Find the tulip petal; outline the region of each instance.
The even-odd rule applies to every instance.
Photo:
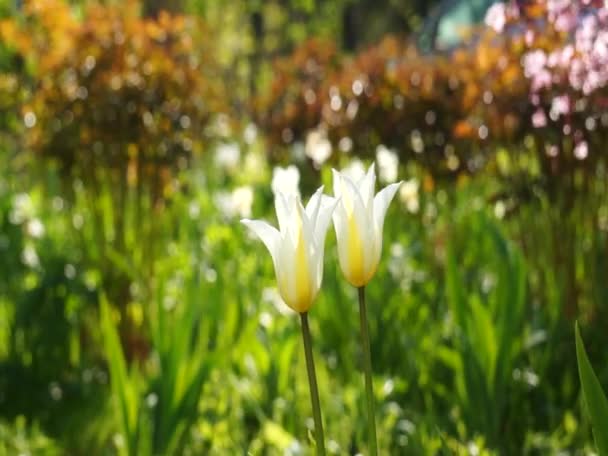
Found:
[[[375,169],[375,165],[376,164],[372,163],[365,176],[358,182],[357,187],[360,194],[363,202],[366,208],[371,209],[372,203],[374,196],[375,184],[376,180]]]
[[[317,281],[317,287],[321,286],[323,271],[323,263],[325,242],[328,229],[331,222],[334,211],[339,201],[337,198],[333,198],[323,195],[321,202],[321,206],[315,227],[314,228],[314,236],[317,247],[313,261],[316,265],[316,272],[315,276]]]
[[[374,223],[377,233],[381,235],[383,227],[385,216],[389,205],[396,193],[399,187],[402,183],[402,181],[389,185],[380,191],[375,197],[373,210]]]
[[[281,237],[278,230],[264,221],[244,219],[240,221],[251,230],[256,235],[260,238],[267,248],[271,255],[276,270],[279,263],[279,250]]]
[[[278,191],[275,197],[275,209],[279,226],[281,233],[286,233],[289,225],[290,216],[289,203],[289,195],[286,195]]]
[[[289,241],[294,251],[297,246],[300,238],[302,227],[302,214],[300,210],[301,203],[300,202],[300,198],[293,195],[285,195],[283,201],[286,207],[280,208],[277,205],[277,213],[280,211],[284,211],[283,217],[283,221],[281,225],[281,232],[286,234]]]
[[[359,188],[348,176],[344,176],[344,181],[352,196],[352,207],[349,217],[349,226],[348,230],[350,235],[349,244],[349,255],[351,255],[351,264],[358,265],[361,269],[361,273],[365,276],[369,275],[374,267],[375,260],[374,239],[374,227],[372,222],[373,218],[373,199],[366,205]],[[370,198],[373,198],[373,187],[375,179],[372,166],[360,185],[369,186]]]
[[[306,206],[306,213],[312,226],[315,226],[319,213],[319,209],[320,209],[323,197],[322,193],[325,187],[321,186],[313,195],[310,199]]]
[[[334,172],[334,183],[335,195],[340,197],[340,203],[334,213],[334,223],[338,240],[338,249],[341,268],[351,283],[363,283],[366,270],[366,263],[373,258],[373,236],[374,230],[371,221],[371,213],[368,213],[356,185],[348,176]]]
[[[338,199],[323,195],[320,206],[321,206],[319,212],[314,229],[315,238],[319,246],[323,247],[325,242],[326,235],[335,209],[339,201]]]
[[[343,203],[339,203],[332,216],[337,242],[339,263],[342,270],[346,275],[349,270],[349,259],[348,244],[349,246],[348,237],[349,235],[348,230],[348,218]]]

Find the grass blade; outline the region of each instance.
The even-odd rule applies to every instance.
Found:
[[[576,349],[580,379],[584,398],[591,421],[594,436],[597,448],[600,456],[604,456],[608,455],[608,401],[596,376],[587,356],[581,337],[577,322],[575,326]]]

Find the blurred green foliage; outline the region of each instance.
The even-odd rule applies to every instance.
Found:
[[[575,327],[577,357],[581,382],[585,404],[592,423],[596,445],[600,455],[604,455],[608,453],[608,437],[605,432],[608,421],[608,401],[591,366],[583,345],[578,324]]]
[[[518,78],[520,53],[510,53],[500,78],[492,70],[501,58],[489,31],[475,50],[465,49],[448,56],[412,56],[409,44],[395,36],[367,49],[361,48],[387,31],[405,32],[418,25],[430,2],[384,2],[384,13],[374,3],[340,1],[182,2],[178,5],[196,17],[152,14],[162,1],[139,6],[96,5],[30,1],[0,27],[0,106],[0,156],[4,164],[0,178],[0,454],[309,454],[311,413],[297,319],[278,299],[270,256],[238,223],[239,217],[273,218],[271,182],[277,161],[297,164],[305,199],[320,183],[331,189],[330,165],[345,167],[383,158],[374,152],[380,144],[397,150],[393,177],[406,180],[386,219],[382,263],[367,290],[380,445],[384,454],[574,454],[589,454],[594,448],[590,424],[582,410],[572,318],[579,318],[599,383],[608,384],[608,370],[603,366],[608,232],[607,179],[603,158],[572,165],[566,158],[554,173],[542,143],[517,130],[525,121],[511,102],[527,91]],[[365,405],[354,290],[341,278],[332,234],[326,247],[324,285],[310,316],[329,454],[366,454]],[[339,143],[346,133],[354,140],[348,153],[334,147],[328,164],[317,163],[301,151],[310,129],[318,127],[319,113],[329,116],[328,140]],[[492,132],[514,133],[505,143],[479,139],[479,112],[484,108]],[[352,25],[357,33],[369,13],[370,22],[352,43],[339,41]],[[341,96],[340,110],[326,106],[332,84]],[[148,59],[155,71],[131,84]],[[357,100],[359,114],[348,121],[348,106]],[[483,82],[450,86],[454,74],[464,80]],[[268,61],[300,44],[291,57]],[[395,103],[395,93],[404,93],[401,110]],[[437,144],[439,127],[445,131],[442,145]],[[349,60],[342,53],[364,49]],[[480,152],[491,159],[475,165]],[[94,54],[93,69],[83,68]],[[441,155],[451,137],[451,152]],[[514,43],[498,42],[503,51]]]

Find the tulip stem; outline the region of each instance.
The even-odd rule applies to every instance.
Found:
[[[314,427],[317,452],[317,456],[325,456],[324,436],[320,406],[316,374],[312,349],[312,344],[307,312],[301,313],[302,333],[304,345],[307,368],[314,422]]]
[[[373,390],[372,371],[371,353],[370,344],[365,297],[365,286],[360,286],[358,290],[360,321],[361,340],[363,352],[364,371],[367,403],[368,420],[370,449],[370,456],[377,456],[378,452],[375,418],[375,403]]]

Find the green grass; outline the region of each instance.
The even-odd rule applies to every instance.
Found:
[[[39,454],[305,454],[312,445],[311,416],[305,361],[296,317],[274,302],[272,262],[263,245],[249,236],[236,217],[223,215],[215,203],[217,194],[245,184],[254,186],[253,217],[273,220],[268,167],[256,173],[218,170],[210,157],[197,162],[193,170],[180,176],[185,192],[171,194],[163,211],[147,207],[144,220],[137,220],[128,204],[123,246],[117,245],[112,220],[116,215],[105,192],[92,199],[80,188],[74,200],[58,203],[57,177],[52,170],[27,188],[33,202],[29,219],[38,218],[46,228],[41,239],[28,235],[27,222],[11,222],[16,194],[26,189],[9,173],[0,178],[0,247],[4,248],[0,289],[0,407],[3,426],[20,427],[24,448],[41,448]],[[482,177],[463,185],[450,185],[420,194],[421,211],[411,215],[397,197],[387,215],[381,266],[366,291],[373,362],[379,447],[388,454],[464,454],[476,447],[480,454],[545,454],[557,451],[579,454],[594,447],[588,423],[581,411],[573,331],[562,307],[566,292],[549,238],[551,207],[527,206],[508,218],[497,218],[489,199],[501,183]],[[366,400],[362,377],[355,290],[344,281],[339,270],[334,235],[327,236],[324,283],[310,316],[328,454],[367,454]],[[331,189],[327,168],[317,176],[306,173],[302,192],[321,183]],[[0,449],[21,448],[10,432],[0,433]],[[28,245],[36,251],[39,265],[26,266],[21,259]],[[590,275],[581,282],[591,289],[603,290],[599,277]],[[578,265],[589,261],[592,251],[573,258]],[[585,295],[587,310],[598,304],[591,295]],[[82,439],[73,438],[74,422],[82,429]],[[588,233],[582,223],[572,222],[578,233]],[[606,370],[598,369],[599,382],[606,381]],[[601,346],[603,333],[589,335]],[[581,310],[592,332],[594,320]],[[589,352],[599,363],[601,351]],[[421,177],[409,168],[406,177]]]

